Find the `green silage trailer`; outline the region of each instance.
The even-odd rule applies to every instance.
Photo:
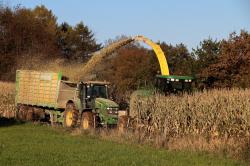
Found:
[[[80,83],[62,80],[63,77],[61,72],[56,73],[54,72],[44,72],[28,70],[16,70],[16,97],[17,117],[21,120],[27,120],[48,121],[53,124],[57,123],[61,123],[66,127],[75,127],[80,126],[85,129],[94,128],[98,126],[116,125],[118,121],[119,107],[116,103],[109,98],[108,90],[109,82],[98,81],[78,82]]]

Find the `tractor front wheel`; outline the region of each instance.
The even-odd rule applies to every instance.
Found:
[[[83,112],[81,120],[81,127],[82,129],[87,130],[94,128],[94,115],[93,113],[88,111],[89,112]]]

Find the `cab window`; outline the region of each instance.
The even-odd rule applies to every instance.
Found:
[[[107,87],[104,85],[92,85],[94,86],[89,86],[87,92],[87,96],[89,96],[99,98],[108,98],[107,93]]]

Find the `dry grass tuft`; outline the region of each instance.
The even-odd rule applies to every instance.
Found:
[[[171,150],[179,150],[200,151],[204,151],[214,153],[220,155],[220,154],[237,159],[239,159],[250,160],[250,138],[233,138],[235,137],[229,138],[216,138],[209,140],[204,137],[200,136],[185,136],[187,137],[175,138],[171,138],[169,139],[167,144],[167,148]]]
[[[15,117],[15,85],[14,83],[4,82],[0,82],[0,117],[12,118]]]

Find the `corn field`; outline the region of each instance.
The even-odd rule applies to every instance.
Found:
[[[136,132],[136,136],[140,142],[148,142],[159,147],[163,147],[171,150],[206,151],[218,154],[225,154],[228,156],[238,159],[250,160],[250,90],[234,89],[221,89],[219,90],[215,90],[200,92],[196,92],[191,95],[186,94],[179,96],[165,96],[158,94],[146,97],[138,93],[133,93],[130,100],[130,114],[133,118],[131,124]]]
[[[145,97],[137,95],[132,95],[130,106],[130,112],[137,119],[138,123],[146,126],[153,134],[160,133],[167,138],[168,136],[175,137],[189,135],[201,135],[211,137],[250,137],[250,90],[230,89],[232,90],[221,89],[223,90],[214,90],[202,92],[196,92],[191,95],[185,94],[181,96],[164,96],[157,94],[149,97]]]
[[[15,84],[11,83],[0,82],[0,117],[13,118],[15,117]]]

